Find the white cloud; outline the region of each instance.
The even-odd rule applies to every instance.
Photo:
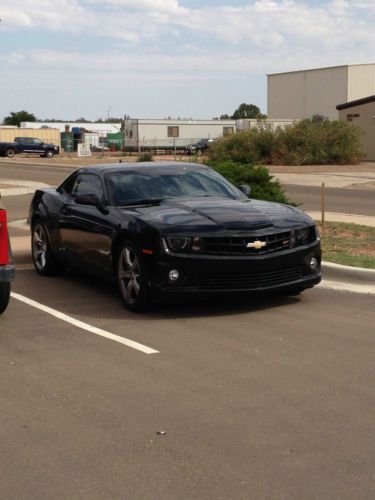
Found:
[[[4,27],[38,29],[46,32],[50,30],[102,37],[138,43],[152,39],[156,44],[161,38],[173,33],[187,39],[197,35],[211,42],[237,44],[248,43],[258,47],[265,45],[279,46],[306,45],[311,44],[313,39],[317,48],[340,44],[350,48],[353,41],[365,44],[365,40],[370,48],[374,40],[375,4],[374,0],[333,0],[324,4],[317,5],[289,0],[258,0],[254,2],[244,2],[243,6],[232,7],[229,0],[227,5],[189,9],[181,6],[177,0],[67,0],[57,2],[50,0],[15,0],[1,8],[1,16],[4,20]],[[362,15],[366,8],[366,17]]]
[[[178,0],[95,0],[91,0],[91,3],[97,3],[103,5],[112,5],[122,7],[130,7],[136,10],[144,11],[163,12],[167,12],[174,13],[179,11],[184,10],[179,4]]]
[[[223,100],[247,99],[239,91],[252,93],[252,81],[263,81],[263,102],[266,94],[265,73],[351,63],[374,62],[375,30],[375,0],[330,0],[325,3],[291,0],[244,0],[243,6],[231,4],[231,0],[222,5],[193,8],[183,7],[179,0],[58,0],[0,0],[1,33],[0,58],[2,69],[1,89],[3,93],[18,89],[18,95],[27,95],[21,90],[26,75],[30,84],[30,103],[37,87],[47,93],[49,88],[55,88],[57,96],[69,94],[68,102],[81,104],[72,89],[82,88],[91,98],[91,103],[105,99],[117,90],[117,99],[121,100],[125,89],[132,91],[132,102],[143,103],[142,89],[146,88],[155,95],[153,100],[162,108],[163,102],[158,96],[157,89],[166,89],[164,105],[177,89],[184,89],[184,97],[189,92],[197,102],[205,96],[207,104],[215,87],[220,101],[210,105],[222,106],[216,113],[231,111],[230,105],[224,107]],[[70,50],[62,49],[62,36],[54,37],[56,33],[64,35],[69,42]],[[17,34],[8,45],[5,43],[8,31]],[[175,101],[180,107],[186,104],[176,94]],[[38,33],[34,46],[30,33]],[[28,107],[27,101],[17,107]]]

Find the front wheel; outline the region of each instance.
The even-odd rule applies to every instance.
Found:
[[[123,302],[127,309],[134,312],[140,312],[145,310],[150,306],[149,289],[147,278],[148,272],[143,257],[135,244],[131,241],[126,240],[122,244],[118,253],[117,264],[117,280]]]
[[[52,252],[48,239],[47,232],[45,225],[38,220],[33,226],[32,237],[32,255],[34,266],[39,275],[50,276],[61,274],[64,269],[64,265],[56,259]]]
[[[4,312],[8,305],[10,299],[10,295],[11,287],[10,282],[0,282],[0,315]]]
[[[48,151],[45,153],[45,157],[48,158],[53,158],[54,156],[54,155],[53,151]]]

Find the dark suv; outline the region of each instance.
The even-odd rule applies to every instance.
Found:
[[[214,141],[213,139],[201,139],[195,143],[190,144],[186,146],[186,154],[191,155],[197,154],[198,155],[202,155],[209,147]]]
[[[10,282],[14,279],[15,271],[13,264],[11,262],[11,253],[8,233],[6,212],[0,197],[0,314],[4,312],[8,305],[10,296]]]
[[[46,143],[41,140],[36,138],[26,137],[17,137],[13,140],[19,147],[19,152],[30,154],[38,154],[42,157],[52,158],[55,154],[59,154],[59,147],[53,144]]]

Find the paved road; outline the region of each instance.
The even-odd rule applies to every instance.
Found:
[[[139,499],[213,498],[234,499],[332,499],[374,498],[373,468],[375,453],[371,437],[375,431],[374,355],[375,351],[373,296],[334,292],[317,288],[297,298],[269,298],[196,305],[164,306],[142,317],[126,312],[112,287],[99,285],[92,279],[69,275],[58,278],[40,278],[31,270],[18,271],[14,291],[89,324],[154,348],[160,353],[148,355],[84,331],[14,299],[0,321],[0,375],[2,382],[0,421],[0,439],[2,451],[0,498]]]
[[[375,215],[375,190],[335,188],[325,188],[325,208],[327,212],[354,214],[371,216]],[[285,184],[284,187],[289,198],[296,202],[301,204],[302,208],[307,211],[317,211],[321,210],[321,190],[319,187],[309,186],[290,185]]]
[[[374,216],[375,211],[374,202],[374,191],[368,189],[326,188],[326,211],[331,212]],[[15,161],[11,163],[0,163],[0,179],[31,180],[31,181],[42,182],[52,185],[58,185],[75,167],[64,166],[56,164],[52,167],[47,165],[40,164],[34,165],[30,164],[18,163]],[[285,184],[286,191],[290,198],[294,201],[302,204],[302,208],[308,211],[320,211],[320,188],[312,186],[305,186]],[[7,207],[13,220],[26,217],[27,212],[30,200],[30,195],[21,197],[7,197],[6,202]]]

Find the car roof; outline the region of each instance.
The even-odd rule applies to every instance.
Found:
[[[137,171],[145,170],[149,171],[161,169],[170,169],[175,171],[186,170],[187,168],[193,170],[210,170],[210,168],[204,165],[200,164],[185,162],[171,162],[166,161],[162,162],[143,162],[121,163],[117,163],[101,164],[83,167],[76,170],[76,172],[97,173],[119,172],[128,170]]]

